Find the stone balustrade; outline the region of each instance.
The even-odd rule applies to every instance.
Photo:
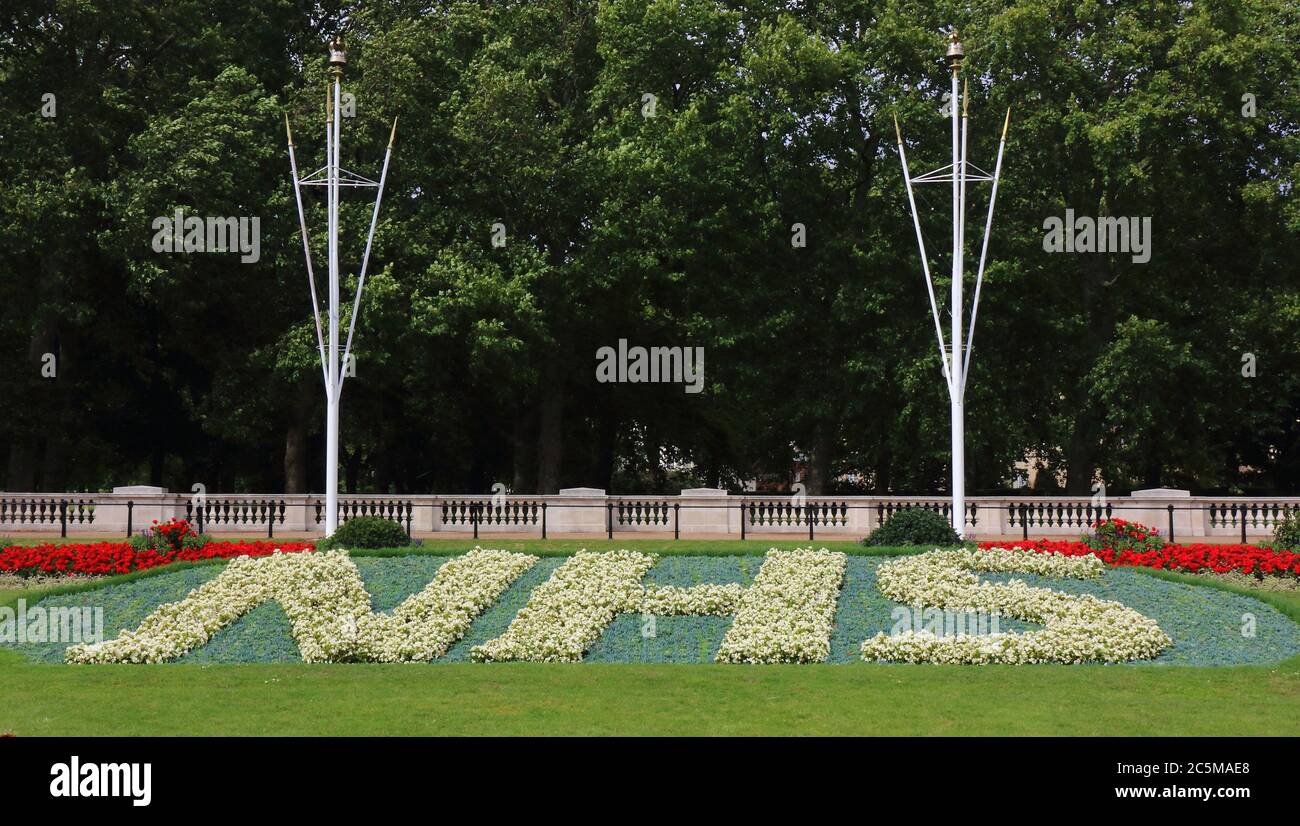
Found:
[[[554,495],[340,495],[340,522],[365,514],[397,521],[415,535],[446,533],[546,535],[703,535],[736,537],[779,535],[850,538],[863,537],[896,511],[923,506],[949,517],[950,501],[942,496],[829,496],[739,495],[716,489],[686,489],[678,495],[610,495],[598,488],[571,488]],[[323,495],[227,494],[191,495],[148,486],[117,487],[110,493],[0,493],[0,535],[32,533],[86,535],[125,535],[145,529],[153,522],[183,517],[211,534],[297,534],[321,532],[324,520]],[[966,532],[982,538],[1076,537],[1100,517],[1117,517],[1155,527],[1179,541],[1254,541],[1271,535],[1275,525],[1300,506],[1300,497],[1239,497],[1193,496],[1183,490],[1155,489],[1107,499],[1055,496],[978,496],[967,499]]]

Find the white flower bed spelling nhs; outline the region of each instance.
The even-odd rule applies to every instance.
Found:
[[[1053,554],[995,549],[988,551],[937,551],[882,563],[876,571],[881,593],[905,605],[938,607],[945,610],[1002,614],[1045,625],[1042,630],[1024,633],[940,636],[928,631],[908,631],[893,635],[881,633],[862,643],[862,657],[869,660],[938,663],[1047,663],[1117,662],[1155,657],[1173,642],[1153,620],[1121,604],[1087,595],[1078,596],[1031,586],[1015,578],[1006,584],[982,582],[974,572],[1017,572],[1059,577],[1094,578],[1102,576],[1105,566],[1096,556],[1069,557]]]
[[[207,642],[214,633],[265,601],[278,601],[288,617],[304,662],[380,661],[426,661],[443,655],[478,615],[539,559],[532,555],[477,549],[445,563],[425,590],[408,598],[389,614],[374,614],[357,568],[345,552],[274,554],[268,557],[241,557],[233,559],[219,575],[191,592],[184,600],[160,606],[135,629],[105,642],[69,647],[65,656],[70,663],[160,662],[175,658]]]
[[[234,558],[219,574],[177,602],[160,605],[136,628],[104,642],[70,646],[65,657],[71,663],[158,662],[174,659],[208,642],[215,633],[259,605],[273,600],[282,606],[304,662],[426,662],[443,656],[468,630],[473,621],[539,560],[537,556],[478,548],[443,564],[429,584],[388,613],[375,613],[356,566],[345,551]],[[830,657],[837,605],[848,562],[845,553],[807,549],[769,550],[752,584],[707,584],[684,588],[643,584],[657,557],[628,550],[577,553],[556,568],[545,582],[536,587],[502,634],[470,649],[472,660],[578,662],[620,614],[734,616],[715,657],[721,663],[824,662]],[[1032,587],[1015,578],[1004,585],[981,581],[978,572],[1023,572],[1055,577],[1097,578],[1105,571],[1101,559],[996,549],[991,551],[937,551],[881,562],[875,573],[881,593],[907,607],[1010,616],[1043,624],[1043,630],[1021,633],[939,635],[916,629],[877,635],[861,644],[862,659],[936,663],[1114,662],[1155,657],[1172,642],[1154,621],[1119,603]]]
[[[654,564],[655,556],[628,551],[609,553],[579,553],[557,569],[550,580],[537,588],[503,635],[473,649],[472,656],[478,660],[578,661],[619,613],[736,616],[716,656],[719,662],[805,662],[825,660],[829,653],[835,605],[846,564],[845,554],[809,550],[769,551],[753,585],[701,585],[690,588],[644,587],[639,582]]]

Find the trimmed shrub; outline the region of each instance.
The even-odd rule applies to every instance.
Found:
[[[1272,548],[1294,551],[1300,549],[1300,512],[1293,511],[1275,526]]]
[[[316,543],[316,549],[323,550],[332,548],[355,549],[372,549],[410,546],[411,541],[402,525],[390,520],[373,516],[363,516],[350,519],[340,526],[331,537]]]
[[[927,508],[914,507],[895,512],[879,527],[863,540],[862,544],[869,546],[926,545],[945,546],[959,545],[961,541],[956,532],[943,515]]]

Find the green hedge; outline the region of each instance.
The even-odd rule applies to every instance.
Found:
[[[863,544],[869,546],[924,545],[947,546],[960,544],[961,540],[946,518],[936,512],[926,508],[914,507],[895,512],[879,527],[863,540]]]
[[[363,516],[350,519],[339,527],[331,537],[316,543],[316,549],[321,550],[333,548],[351,549],[355,548],[376,549],[406,546],[411,544],[404,527],[396,522],[373,516]]]

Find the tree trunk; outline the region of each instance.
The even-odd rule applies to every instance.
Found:
[[[1067,449],[1066,458],[1066,494],[1076,496],[1090,496],[1095,470],[1095,460],[1096,444],[1094,439],[1090,413],[1081,410],[1076,416]]]
[[[35,445],[28,441],[13,443],[10,448],[7,471],[7,490],[13,492],[32,492],[35,488],[36,464],[36,452]]]
[[[558,354],[551,354],[543,371],[540,391],[538,449],[538,492],[543,495],[557,493],[560,487],[563,452],[563,424],[564,390],[560,371]]]
[[[1069,399],[1076,412],[1066,456],[1066,493],[1072,495],[1090,495],[1096,467],[1099,433],[1099,424],[1088,409],[1089,399],[1084,391],[1076,389]],[[1086,317],[1092,317],[1094,328],[1092,356],[1094,363],[1101,346],[1112,337],[1114,327],[1114,319],[1105,298],[1105,291],[1113,281],[1109,255],[1089,255],[1081,265],[1083,277],[1080,281],[1079,310]],[[1096,205],[1095,214],[1100,216],[1107,213],[1105,192],[1102,184],[1096,180],[1086,198]]]
[[[150,454],[150,484],[159,487],[163,485],[164,455],[163,447],[160,441],[155,441],[151,447]]]
[[[535,443],[531,438],[530,420],[522,406],[515,410],[512,433],[513,459],[512,490],[518,493],[529,492],[536,489],[535,455]]]
[[[888,494],[892,485],[893,469],[893,458],[889,434],[886,430],[879,437],[879,445],[877,449],[871,482],[871,491],[878,494]]]
[[[1144,487],[1149,489],[1162,487],[1164,482],[1163,475],[1163,464],[1156,450],[1152,449],[1147,452],[1145,464],[1144,479]],[[1154,440],[1148,440],[1148,444],[1153,444]]]
[[[46,440],[41,473],[41,488],[45,491],[63,491],[66,487],[66,471],[69,453],[69,441],[61,438],[53,438]]]
[[[359,447],[349,451],[340,446],[340,450],[344,464],[343,473],[345,482],[344,487],[345,493],[354,494],[358,493],[362,468],[361,452]]]
[[[671,493],[668,489],[667,474],[661,462],[661,447],[657,437],[647,428],[645,442],[646,454],[645,456],[653,493],[664,494]]]
[[[813,437],[813,444],[808,459],[805,480],[805,492],[809,495],[821,495],[825,493],[831,470],[833,455],[831,432],[831,426],[824,424],[818,424]]]
[[[374,450],[372,451],[370,464],[373,478],[373,492],[388,494],[392,492],[392,484],[395,477],[392,432],[391,428],[381,428],[378,433]],[[390,414],[389,422],[398,420],[396,414]]]
[[[490,413],[485,410],[481,401],[476,398],[468,403],[468,411],[471,417],[469,439],[470,462],[468,473],[468,489],[471,493],[480,494],[490,489],[493,481],[488,479],[489,455],[494,441],[488,427]]]
[[[610,403],[607,399],[606,413],[601,417],[598,449],[596,461],[595,477],[599,485],[607,491],[611,490],[614,469],[618,427],[619,423],[617,418],[610,408]]]
[[[38,486],[45,487],[38,479],[37,471],[41,463],[41,439],[37,434],[41,432],[40,421],[26,420],[22,415],[14,417],[19,428],[10,449],[7,472],[7,490],[12,491],[36,491]],[[55,361],[56,379],[42,378],[40,373],[45,352],[54,352],[56,337],[50,325],[43,323],[37,323],[30,338],[24,375],[20,384],[32,394],[44,390],[40,397],[48,414],[50,388],[45,386],[64,379],[62,362]]]
[[[305,390],[303,383],[299,381],[291,412],[291,420],[286,431],[284,454],[284,489],[286,494],[302,494],[308,492],[308,476],[310,418],[312,411],[311,397]]]

